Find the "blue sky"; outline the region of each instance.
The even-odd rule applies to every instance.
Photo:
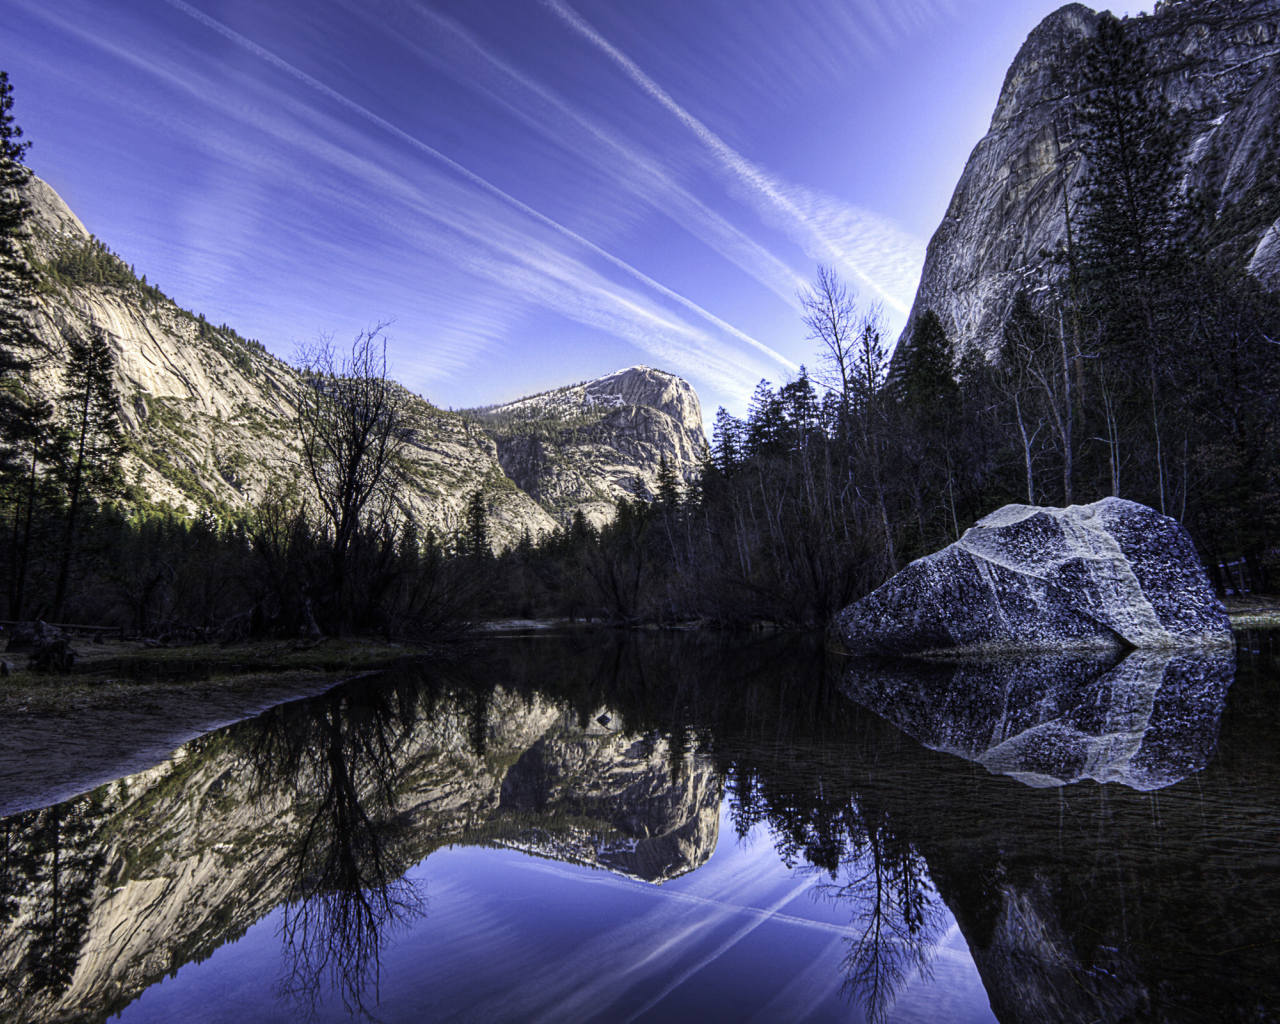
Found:
[[[497,402],[641,363],[682,374],[698,388],[707,418],[719,403],[740,414],[757,380],[781,381],[815,358],[795,298],[820,261],[832,263],[865,303],[880,302],[895,334],[913,297],[926,241],[938,224],[969,151],[985,131],[1007,67],[1030,29],[1060,4],[1033,0],[182,0],[0,0],[0,66],[12,76],[17,120],[33,143],[27,162],[59,191],[90,229],[182,305],[229,324],[284,358],[325,332],[342,341],[373,322],[391,318],[389,353],[397,377],[438,404],[459,407]]]

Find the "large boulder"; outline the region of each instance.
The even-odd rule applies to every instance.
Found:
[[[949,547],[912,563],[876,591],[842,611],[836,620],[845,643],[853,653],[901,654],[966,651],[985,653],[1133,647],[1155,649],[1234,643],[1227,613],[1215,596],[1189,536],[1176,521],[1142,505],[1115,497],[1087,505],[1052,508],[1010,504],[985,517]]]

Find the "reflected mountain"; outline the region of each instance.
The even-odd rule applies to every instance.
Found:
[[[405,929],[432,927],[431,853],[446,845],[498,846],[659,883],[698,869],[717,846],[722,802],[738,836],[766,834],[781,862],[812,878],[811,895],[847,915],[843,986],[871,1021],[886,1018],[902,992],[931,971],[951,918],[958,924],[1000,1022],[1266,1020],[1280,1014],[1280,898],[1272,868],[1280,837],[1280,661],[1270,639],[1245,654],[1234,684],[1228,662],[1174,656],[1105,663],[1069,659],[1032,677],[1023,664],[873,667],[856,676],[815,642],[780,639],[729,640],[705,635],[509,640],[466,662],[350,685],[186,744],[167,762],[67,803],[0,821],[0,1017],[7,1021],[106,1020],[183,963],[201,960],[273,912],[284,957],[278,992],[302,1017],[335,1002],[360,1015],[376,1014],[381,961],[388,942]],[[845,691],[900,706],[901,729],[846,698]],[[1052,783],[1103,775],[1126,785],[1071,787]]]
[[[1216,747],[1219,723],[1236,667],[1233,652],[1194,649],[1173,651],[1133,651],[1123,658],[1064,655],[988,660],[853,660],[846,671],[843,687],[849,698],[877,712],[928,748],[954,754],[1034,787],[1059,786],[1090,779],[1147,792],[1167,787],[1204,768]]]
[[[536,694],[517,694],[498,688],[447,687],[405,675],[296,702],[181,747],[168,762],[62,805],[0,821],[0,1015],[6,1020],[104,1020],[181,964],[202,958],[278,907],[284,968],[277,992],[303,1016],[312,1016],[326,998],[366,1016],[376,1003],[380,956],[389,942],[429,910],[424,888],[404,878],[406,870],[445,844],[506,846],[659,883],[697,868],[715,849],[722,792],[719,778],[686,742],[627,732],[620,717],[600,706],[583,716]]]

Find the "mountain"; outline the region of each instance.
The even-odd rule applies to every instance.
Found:
[[[49,184],[33,175],[26,191],[33,208],[29,244],[45,281],[35,317],[44,352],[31,372],[30,391],[47,399],[59,392],[66,349],[62,331],[101,326],[116,357],[120,418],[130,438],[124,469],[132,499],[193,511],[206,507],[233,510],[254,504],[275,489],[293,485],[305,489],[294,422],[303,381],[298,371],[226,325],[216,326],[185,310],[144,280],[90,233]],[[596,524],[609,520],[618,496],[653,496],[662,455],[682,479],[693,479],[703,441],[700,406],[693,388],[679,377],[645,367],[635,367],[595,380],[483,410],[451,412],[405,390],[410,439],[402,466],[401,507],[425,530],[447,536],[463,527],[468,499],[478,488],[485,494],[491,538],[499,549],[567,524],[578,509]]]
[[[704,443],[700,402],[693,388],[680,377],[640,365],[593,380],[500,405],[470,411],[496,441],[499,462],[507,475],[523,490],[563,519],[578,508],[597,527],[611,518],[618,498],[638,494],[654,496],[662,458],[686,481],[694,478]]]
[[[989,354],[999,347],[1004,323],[1020,290],[1035,296],[1065,278],[1065,268],[1049,254],[1066,244],[1066,199],[1087,168],[1068,132],[1071,108],[1080,94],[1081,55],[1096,29],[1099,13],[1074,2],[1049,15],[1028,37],[1007,73],[988,131],[973,150],[942,221],[929,244],[918,291],[902,341],[909,341],[915,322],[928,308],[937,313],[961,353],[975,347]],[[1185,185],[1215,197],[1219,219],[1219,250],[1252,270],[1270,288],[1280,287],[1280,169],[1275,160],[1280,120],[1280,79],[1274,74],[1280,51],[1280,3],[1275,0],[1179,0],[1158,4],[1156,14],[1124,21],[1146,43],[1163,92],[1183,128]]]

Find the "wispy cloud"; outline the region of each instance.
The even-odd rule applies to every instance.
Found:
[[[639,282],[663,298],[678,305],[722,332],[791,370],[797,366],[776,351],[703,308],[681,294],[646,275],[610,252],[512,196],[439,151],[279,57],[275,54],[182,0],[165,0],[171,5],[283,72],[444,166],[471,185],[603,260],[611,266]]]
[[[558,94],[497,55],[455,21],[413,0],[408,3],[352,6],[353,12],[371,20],[385,13],[388,7],[410,11],[421,20],[447,35],[461,50],[452,61],[442,60],[434,48],[410,43],[420,58],[438,65],[561,147],[574,151],[579,158],[608,166],[610,173],[650,204],[793,307],[798,305],[796,295],[808,281],[779,257],[683,187],[656,156],[573,106]]]
[[[878,293],[889,306],[903,314],[907,313],[912,294],[903,290],[903,281],[911,281],[911,289],[923,261],[924,243],[879,217],[816,192],[788,185],[752,163],[686,109],[662,87],[563,0],[541,0],[544,6],[608,57],[631,81],[670,113],[700,141],[722,170],[737,182],[762,219],[787,233],[813,259],[832,263]],[[860,225],[876,224],[874,234],[857,229]]]

